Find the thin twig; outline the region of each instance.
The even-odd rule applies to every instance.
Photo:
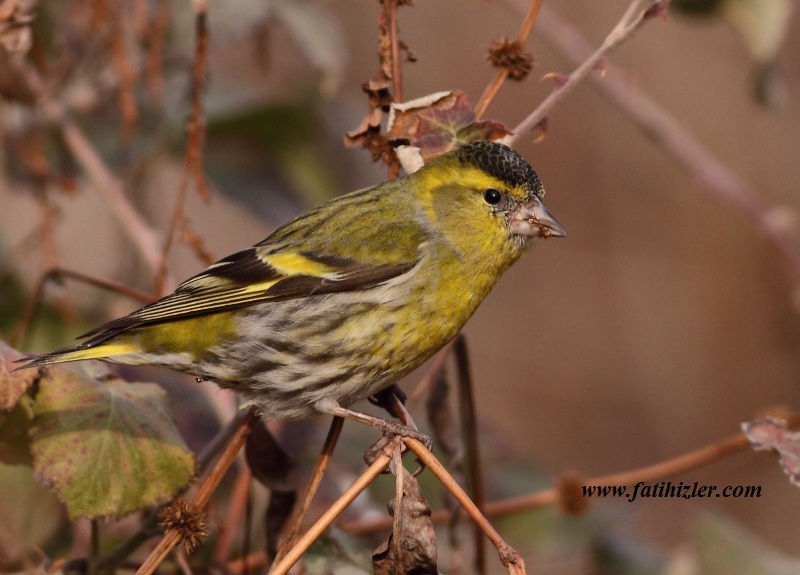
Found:
[[[398,0],[388,0],[387,4],[389,27],[389,35],[391,46],[391,60],[393,87],[393,100],[397,103],[403,102],[403,92],[402,69],[400,58],[399,36],[397,18]]]
[[[641,11],[636,18],[632,18],[640,4],[640,0],[634,0],[629,6],[625,13],[600,47],[586,59],[581,58],[579,66],[557,86],[539,106],[512,130],[513,134],[507,139],[507,143],[511,145],[524,134],[540,125],[554,107],[558,103],[587,76],[593,71],[598,69],[604,58],[612,52],[628,39],[643,25],[668,5],[669,0],[657,0],[651,4],[651,8]],[[548,29],[549,24],[541,24],[540,29],[552,40],[553,31]],[[544,15],[547,10],[542,10],[540,16]],[[658,5],[659,11],[652,8]]]
[[[228,559],[236,531],[236,527],[240,522],[248,504],[252,474],[248,466],[242,466],[237,475],[230,497],[224,522],[220,527],[212,559],[217,563],[222,563]]]
[[[255,410],[251,408],[246,417],[233,435],[206,478],[200,486],[191,504],[194,509],[199,510],[205,509],[212,495],[243,445],[251,431],[257,416]],[[137,575],[151,575],[169,553],[180,541],[180,535],[177,529],[169,529],[137,571]]]
[[[460,417],[467,458],[467,477],[472,499],[479,510],[484,513],[485,505],[485,491],[482,476],[478,433],[477,414],[474,393],[474,385],[470,368],[468,350],[465,336],[461,333],[456,337],[454,351],[458,374],[460,397],[459,405],[461,410]],[[475,557],[476,569],[479,574],[487,573],[486,555],[480,531],[476,525],[474,536]]]
[[[98,571],[100,547],[100,531],[97,517],[90,520],[90,550],[87,568],[87,575],[97,575]]]
[[[402,449],[395,449],[392,454],[392,460],[389,467],[390,471],[395,477],[395,494],[393,508],[393,521],[391,543],[392,541],[392,555],[398,560],[402,555],[403,544],[402,537],[403,507],[405,471],[402,461]]]
[[[601,486],[630,486],[640,482],[655,482],[702,467],[716,461],[748,449],[750,442],[742,432],[703,447],[661,462],[627,471],[582,480],[584,485]],[[554,487],[540,492],[486,503],[485,514],[489,517],[496,517],[516,513],[525,512],[556,504],[561,496],[560,490]],[[363,521],[359,520],[339,524],[341,529],[353,536],[391,528],[391,518],[382,518],[378,520]],[[443,524],[450,520],[451,516],[447,510],[437,510],[432,513],[431,520],[437,524]],[[800,414],[795,414],[786,418],[788,427],[793,428],[800,425]]]
[[[21,317],[9,339],[9,343],[14,347],[18,347],[23,340],[33,318],[41,305],[45,288],[50,281],[64,279],[73,279],[87,284],[96,286],[113,292],[117,292],[144,303],[149,303],[153,299],[151,295],[114,281],[97,278],[79,272],[61,268],[53,268],[44,272],[39,278],[31,295],[27,301]]]
[[[343,426],[344,419],[340,417],[334,417],[332,421],[322,449],[316,463],[300,504],[295,514],[291,527],[287,533],[276,556],[275,561],[279,561],[295,543],[312,500],[318,489],[336,446]]]
[[[108,206],[154,276],[158,273],[161,257],[158,236],[156,232],[144,219],[131,203],[122,183],[110,170],[97,151],[74,121],[62,114],[58,122],[64,142],[77,162],[81,165],[92,183]],[[163,284],[174,290],[174,281],[168,276]],[[58,110],[49,113],[54,117],[58,117]]]
[[[479,525],[482,531],[497,549],[501,561],[511,575],[519,575],[525,573],[524,561],[520,555],[506,543],[470,498],[439,461],[420,441],[412,438],[403,438],[404,442],[430,470],[450,493],[455,497],[472,520]]]
[[[496,75],[484,91],[475,107],[476,118],[480,119],[486,111],[504,83],[508,76],[508,68],[499,68]],[[519,32],[517,38],[517,42],[521,45],[526,44],[541,7],[543,0],[530,0]]]
[[[646,94],[624,79],[624,75],[612,66],[606,66],[607,75],[601,79],[591,76],[597,87],[651,138],[659,144],[704,185],[696,188],[733,207],[744,215],[744,221],[761,234],[781,259],[795,287],[795,294],[800,293],[800,250],[795,239],[777,215],[781,214],[782,208],[769,205],[760,197],[759,193],[719,159],[693,135]],[[570,59],[575,62],[580,61],[589,50],[588,44],[578,31],[544,8],[541,14],[542,31],[547,40],[556,46]],[[795,297],[796,304],[800,297]]]
[[[188,226],[184,213],[184,209],[190,178],[193,178],[198,193],[205,201],[209,201],[210,195],[203,168],[203,148],[205,137],[205,118],[203,113],[202,98],[205,81],[208,54],[209,32],[207,22],[207,4],[198,2],[196,6],[195,26],[196,42],[192,82],[191,113],[188,125],[187,143],[181,180],[167,235],[162,249],[159,269],[156,275],[156,285],[159,292],[168,269],[168,256],[173,245],[177,231],[182,228],[186,234]],[[195,245],[195,250],[207,266],[211,263],[206,252]]]
[[[336,500],[286,554],[280,561],[276,563],[270,571],[270,575],[285,575],[319,536],[325,531],[357,496],[388,467],[392,457],[382,450],[374,461],[340,498]],[[393,443],[395,449],[401,448],[397,442]]]

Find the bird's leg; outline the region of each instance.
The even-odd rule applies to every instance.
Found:
[[[405,425],[418,431],[418,427],[405,406],[407,395],[399,386],[393,384],[367,399],[372,403],[384,409],[394,417],[398,419]],[[385,435],[369,449],[365,455],[366,460],[374,459],[378,452],[384,448],[389,441],[391,441],[391,436]],[[417,457],[418,468],[412,475],[416,478],[425,468],[425,464]],[[427,436],[423,436],[426,441],[423,441],[427,448],[431,449],[431,439]]]
[[[341,417],[359,422],[374,427],[382,432],[384,436],[391,435],[414,438],[420,441],[429,449],[432,444],[431,438],[417,431],[412,420],[410,425],[395,422],[372,416],[343,407],[333,400],[329,399],[321,399],[314,404],[314,410],[324,414]],[[373,459],[386,443],[386,436],[369,449],[365,455],[365,460]]]

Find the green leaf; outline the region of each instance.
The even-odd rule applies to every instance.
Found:
[[[97,517],[107,515],[118,517],[169,499],[190,480],[194,472],[195,460],[173,423],[164,390],[152,383],[124,383],[116,377],[102,382],[75,369],[49,368],[47,375],[42,379],[34,407],[34,418],[31,429],[31,449],[36,477],[54,490],[66,506],[70,517]]]

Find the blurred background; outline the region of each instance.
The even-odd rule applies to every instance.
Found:
[[[751,223],[754,216],[725,204],[587,79],[550,113],[547,136],[536,144],[537,133],[523,134],[515,146],[536,168],[548,192],[547,205],[569,232],[564,240],[541,242],[507,274],[466,327],[478,397],[489,488],[492,498],[531,493],[568,471],[590,478],[656,463],[738,433],[740,425],[779,405],[795,411],[800,403],[800,326],[797,291],[781,259]],[[210,63],[204,102],[208,120],[205,164],[213,194],[208,204],[192,193],[186,205],[190,225],[210,253],[218,258],[256,242],[308,204],[386,179],[386,170],[362,150],[343,148],[342,133],[358,126],[368,107],[360,86],[377,71],[377,2],[220,2],[209,5]],[[750,8],[755,32],[724,2],[689,2],[694,9],[652,20],[607,60],[620,70],[605,79],[641,89],[776,211],[798,249],[797,214],[800,207],[800,17],[790,1],[738,0]],[[671,479],[713,485],[760,485],[759,499],[600,501],[578,519],[539,511],[499,522],[535,573],[716,572],[679,570],[706,546],[730,536],[740,551],[758,549],[767,574],[797,567],[800,496],[772,455],[747,451]],[[16,279],[6,282],[2,330],[7,339],[27,293],[45,265],[54,264],[152,291],[153,278],[104,202],[63,150],[51,141],[53,163],[68,176],[69,186],[35,179],[11,147],[20,141],[5,137],[0,194],[0,270]],[[131,137],[123,139],[117,98],[111,91],[106,104],[77,119],[154,229],[166,230],[180,181],[194,37],[193,17],[187,3],[172,3],[164,70],[163,105],[156,115],[143,106]],[[503,36],[516,37],[525,2],[441,0],[400,9],[400,35],[417,62],[404,65],[405,99],[458,88],[476,102],[494,73],[485,58],[489,43]],[[555,83],[539,79],[549,72],[568,73],[575,67],[537,22],[528,46],[535,56],[535,71],[526,82],[505,85],[485,116],[513,127],[547,96]],[[92,318],[75,322],[55,339],[40,326],[28,348],[63,343],[96,321],[133,310],[137,303],[73,283],[50,291]],[[628,7],[627,1],[561,0],[543,8],[578,30],[594,48],[600,44]],[[84,56],[62,93],[74,97],[113,78],[114,70]],[[53,12],[33,26],[52,50],[65,49],[88,10],[58,30]],[[178,242],[169,261],[172,279],[181,280],[205,267],[189,247]],[[2,121],[7,134],[19,135],[25,106],[4,94]],[[53,245],[41,241],[42,193],[53,208]],[[764,24],[777,12],[785,27]]]

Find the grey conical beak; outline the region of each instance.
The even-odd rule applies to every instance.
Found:
[[[518,234],[530,237],[541,237],[545,238],[554,237],[562,237],[566,235],[566,231],[563,227],[547,209],[539,198],[535,198],[520,207],[511,215],[511,226],[513,231]]]

